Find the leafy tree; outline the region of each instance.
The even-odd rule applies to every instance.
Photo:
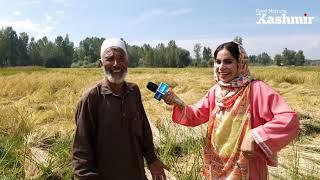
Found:
[[[264,52],[263,53],[258,55],[257,58],[258,63],[262,65],[268,65],[272,64],[272,60],[268,54]]]
[[[36,65],[40,66],[43,65],[43,60],[40,55],[40,49],[39,45],[35,41],[33,37],[32,37],[29,44],[28,49],[28,56],[30,59],[30,64],[32,65]]]
[[[101,45],[104,40],[104,38],[100,38],[94,37],[88,38],[88,37],[81,41],[80,40],[79,46],[80,47],[75,50],[77,51],[81,51],[80,53],[76,52],[77,56],[78,59],[76,61],[88,61],[89,63],[93,63],[97,62],[100,58],[100,49]],[[75,60],[73,61],[75,62]]]
[[[178,62],[177,67],[184,67],[188,66],[191,62],[190,52],[184,49],[179,49],[179,64]]]
[[[159,67],[163,67],[168,66],[168,62],[169,62],[166,58],[166,48],[164,44],[163,43],[159,43],[154,50],[154,56],[155,66]]]
[[[64,59],[62,67],[70,67],[70,66],[72,63],[74,52],[74,43],[69,40],[69,38],[68,33],[63,40],[62,45],[62,50],[64,55]]]
[[[280,54],[276,54],[274,58],[275,64],[279,66],[283,65],[283,59],[281,55]]]
[[[12,28],[13,27],[7,27],[7,28],[0,30],[2,31],[1,40],[2,41],[1,46],[2,51],[0,60],[1,59],[2,59],[1,66],[16,66],[19,57],[18,50],[18,37],[16,33]]]
[[[148,44],[144,44],[142,48],[142,51],[140,53],[142,61],[143,61],[142,66],[149,67],[153,65],[153,51],[152,47]]]
[[[134,45],[134,46],[127,45],[127,50],[129,63],[129,67],[137,67],[139,64],[139,47]]]
[[[212,57],[212,51],[210,47],[203,47],[203,51],[202,54],[203,58],[207,63]]]
[[[138,52],[139,59],[139,63],[137,63],[141,66],[152,67],[184,67],[189,65],[191,61],[190,53],[186,50],[178,47],[175,42],[174,40],[171,40],[166,47],[163,43],[159,43],[155,48],[152,48],[149,44],[145,44],[140,48],[131,49],[130,51],[133,51]],[[131,55],[134,52],[130,52]]]
[[[249,57],[249,63],[253,65],[257,64],[258,63],[257,60],[257,56],[255,55],[249,55],[248,59]]]
[[[177,48],[177,46],[174,40],[170,40],[168,44],[168,52],[167,50],[168,57],[167,55],[169,62],[169,67],[176,67],[179,62]]]
[[[47,61],[55,61],[53,62],[48,62],[46,63],[46,67],[64,67],[64,58],[65,60],[63,49],[63,37],[61,36],[57,36],[55,40],[55,46],[56,46],[55,50],[55,54],[53,56],[49,57],[48,57]]]
[[[26,66],[24,65],[29,65],[32,63],[29,61],[28,50],[27,48],[28,46],[29,37],[27,33],[23,32],[19,34],[19,36],[17,44],[18,57],[17,61],[17,65],[21,65]]]
[[[286,65],[295,65],[295,56],[296,52],[292,50],[290,50],[286,48],[285,48],[283,52],[282,51],[283,64]]]
[[[242,45],[243,45],[243,41],[242,37],[238,36],[236,36],[233,40],[233,41],[238,43]]]
[[[202,44],[198,43],[194,45],[194,49],[195,59],[195,63],[197,67],[200,63],[201,61],[201,54],[200,53],[201,49],[201,45]]]
[[[305,57],[302,50],[299,50],[295,55],[295,64],[296,66],[300,66],[304,65],[305,61]]]
[[[5,55],[4,57],[5,51],[5,45],[3,31],[1,28],[0,35],[0,67],[6,66],[5,65]]]

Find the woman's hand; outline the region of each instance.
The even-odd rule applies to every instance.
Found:
[[[245,136],[241,145],[240,149],[245,157],[248,159],[251,159],[255,157],[255,151],[254,147],[255,143],[254,139],[252,135],[252,131],[250,130]]]
[[[170,89],[168,91],[163,97],[164,102],[169,105],[173,105],[174,103],[174,97],[176,96],[174,92]]]
[[[164,102],[169,105],[175,105],[179,107],[181,109],[183,109],[185,107],[185,103],[170,89],[169,90],[163,97]]]

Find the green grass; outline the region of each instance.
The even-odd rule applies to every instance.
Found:
[[[15,137],[4,136],[0,136],[0,177],[7,179],[23,179],[24,175],[24,168],[23,166],[25,158],[24,148],[24,144],[23,139]]]
[[[191,180],[200,179],[199,172],[201,168],[202,153],[203,137],[192,137],[196,134],[192,130],[184,128],[180,128],[175,125],[171,123],[163,123],[159,128],[160,139],[160,143],[158,145],[157,152],[162,161],[171,169],[171,173],[180,180]]]

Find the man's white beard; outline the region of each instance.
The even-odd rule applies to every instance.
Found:
[[[104,67],[103,69],[105,76],[105,78],[112,83],[119,84],[123,82],[124,82],[125,78],[127,74],[127,71],[120,73],[114,73],[117,75],[112,75],[111,70],[107,71]]]

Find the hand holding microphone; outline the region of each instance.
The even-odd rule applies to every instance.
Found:
[[[157,84],[150,82],[149,82],[147,86],[147,88],[151,91],[156,93],[154,97],[156,99],[160,101],[162,98],[166,104],[171,105],[175,105],[182,109],[185,107],[185,103],[172,91],[166,83],[160,83],[159,87]]]
[[[185,104],[171,89],[164,95],[163,99],[166,104],[171,105],[176,105],[182,108],[186,105]]]

